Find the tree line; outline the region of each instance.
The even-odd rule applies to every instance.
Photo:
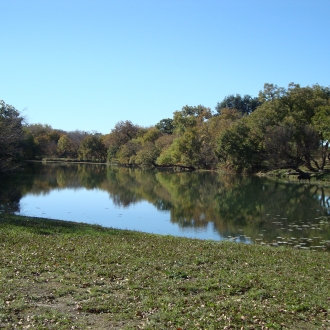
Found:
[[[194,169],[214,169],[219,168],[236,172],[252,172],[282,168],[297,168],[302,165],[313,171],[323,170],[329,160],[330,118],[330,88],[317,85],[302,87],[298,84],[290,83],[287,88],[266,83],[257,97],[235,94],[227,96],[217,104],[214,111],[202,105],[194,106],[185,106],[180,110],[174,112],[172,118],[166,118],[151,127],[144,127],[134,124],[128,120],[118,122],[107,135],[94,132],[74,131],[68,132],[43,124],[27,124],[17,109],[0,100],[0,172],[5,172],[13,169],[26,159],[61,158],[90,161],[105,162],[128,166],[167,166]]]

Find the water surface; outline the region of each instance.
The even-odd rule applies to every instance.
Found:
[[[46,164],[36,163],[29,166],[10,180],[2,183],[0,190],[0,202],[2,210],[14,212],[17,214],[97,224],[107,227],[136,230],[145,232],[214,240],[226,239],[251,243],[264,243],[287,244],[302,248],[321,246],[320,250],[330,243],[329,212],[330,189],[319,185],[291,182],[277,182],[266,178],[226,175],[210,172],[176,173],[151,170],[120,168],[103,165],[81,164]]]

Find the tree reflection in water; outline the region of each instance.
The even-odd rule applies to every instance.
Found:
[[[266,178],[225,175],[213,172],[200,172],[178,173],[152,170],[112,167],[101,164],[66,164],[62,163],[44,164],[38,163],[28,165],[26,169],[9,180],[2,182],[0,190],[0,202],[2,211],[19,212],[19,202],[22,196],[29,194],[46,194],[55,189],[59,190],[66,188],[75,189],[83,187],[87,189],[100,189],[107,192],[115,205],[119,207],[126,207],[142,201],[147,201],[160,211],[168,211],[170,215],[170,222],[184,228],[205,228],[211,224],[215,230],[225,237],[239,237],[244,241],[248,235],[253,240],[258,239],[261,235],[269,241],[276,240],[278,236],[283,236],[284,231],[289,235],[293,234],[290,228],[299,228],[299,223],[304,225],[299,233],[307,238],[316,236],[314,231],[308,228],[317,227],[323,215],[328,217],[330,189],[325,187],[312,184],[289,183],[272,181]],[[324,226],[316,234],[324,240],[330,240],[329,226]]]

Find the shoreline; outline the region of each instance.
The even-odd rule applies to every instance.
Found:
[[[239,173],[227,172],[221,169],[197,169],[193,171],[201,172],[203,171],[212,172],[216,172],[220,174],[226,174],[250,176],[266,177],[272,179],[276,179],[280,180],[284,182],[290,182],[295,183],[299,180],[295,178],[300,174],[298,173],[289,173],[290,169],[283,169],[273,170],[265,172],[260,171],[255,173]],[[115,166],[126,168],[147,168],[151,170],[160,169],[158,170],[170,169],[177,173],[182,172],[191,172],[191,169],[187,170],[179,166],[169,166],[149,167],[145,167],[137,165],[131,165],[113,164],[105,162],[80,161],[76,160],[62,160],[28,160],[25,162],[48,163],[54,163],[77,164],[85,164]],[[315,184],[330,185],[330,171],[328,169],[322,172],[308,172],[311,176],[311,180],[302,180],[302,183],[307,184]]]

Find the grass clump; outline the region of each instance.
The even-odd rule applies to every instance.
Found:
[[[0,219],[0,328],[9,329],[19,328],[62,329],[251,329],[330,329],[330,266],[328,253],[317,252],[224,242],[204,241],[103,228],[98,226],[1,214]]]

